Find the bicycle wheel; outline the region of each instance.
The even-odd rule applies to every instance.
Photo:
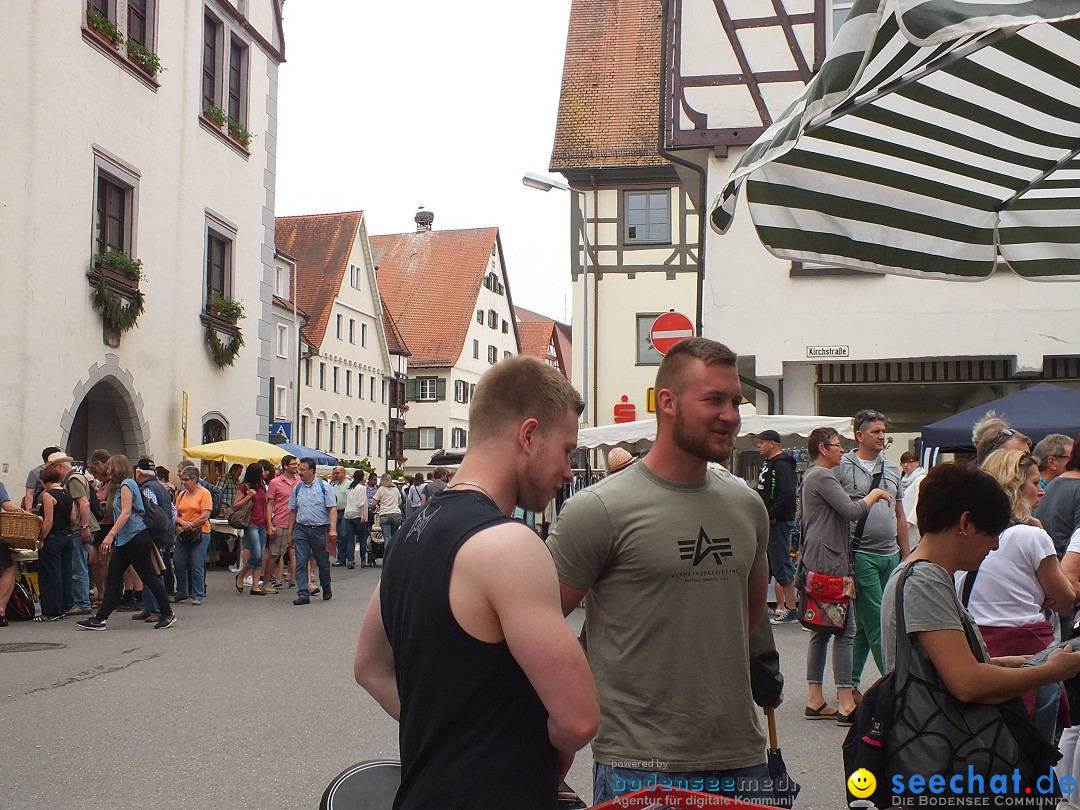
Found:
[[[6,607],[6,616],[8,620],[23,621],[28,621],[33,619],[35,615],[35,603],[29,591],[21,582],[16,582],[12,594]]]

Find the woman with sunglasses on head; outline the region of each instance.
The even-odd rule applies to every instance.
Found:
[[[1008,497],[1010,509],[1010,525],[1000,534],[998,547],[976,569],[955,574],[956,588],[962,602],[971,613],[985,641],[990,656],[999,657],[1036,654],[1056,641],[1054,629],[1042,612],[1047,608],[1060,612],[1070,610],[1076,598],[1074,589],[1062,569],[1051,537],[1031,516],[1042,495],[1037,458],[1023,450],[999,449],[988,455],[980,467],[999,483]],[[1060,693],[1060,685],[1029,690],[1021,696],[1028,712],[1050,742],[1055,739]]]
[[[101,552],[109,559],[105,590],[101,606],[95,615],[77,623],[79,629],[101,631],[105,630],[108,617],[118,604],[122,595],[124,574],[130,565],[151,591],[162,610],[159,621],[154,625],[154,629],[167,629],[175,624],[176,618],[168,606],[168,598],[162,581],[153,567],[152,558],[155,547],[153,538],[142,517],[145,513],[145,507],[139,487],[134,478],[134,470],[127,456],[119,454],[111,456],[106,466],[107,477],[116,485],[116,495],[113,500],[113,524],[101,543]]]
[[[817,428],[811,432],[807,444],[811,462],[803,479],[802,502],[802,549],[796,582],[803,582],[807,572],[826,576],[850,578],[853,583],[854,571],[850,541],[850,524],[861,519],[878,500],[890,500],[890,495],[878,487],[863,498],[851,500],[833,472],[845,452],[839,434],[833,428]],[[812,630],[807,657],[808,701],[803,715],[808,719],[834,719],[839,725],[850,725],[855,706],[852,672],[852,651],[856,627],[855,604],[851,598],[842,634],[835,635],[823,630]],[[833,676],[837,690],[838,708],[829,705],[823,694],[824,673],[830,638],[833,642]]]
[[[264,552],[267,547],[267,526],[272,524],[265,480],[269,473],[260,461],[248,465],[243,481],[240,485],[233,503],[234,511],[253,501],[248,525],[244,529],[244,546],[250,552],[235,579],[235,587],[238,593],[243,593],[245,579],[249,574],[252,578],[251,595],[260,595],[279,592],[268,582],[264,587],[259,584],[260,573],[262,569]]]

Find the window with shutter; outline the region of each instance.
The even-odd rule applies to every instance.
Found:
[[[442,401],[446,399],[446,380],[442,378],[437,378],[436,383],[436,401]]]
[[[404,431],[404,449],[419,449],[419,428],[406,428]]]
[[[443,428],[435,428],[435,440],[434,449],[443,449]]]
[[[420,397],[419,386],[421,382],[417,379],[411,379],[406,381],[405,386],[405,397],[407,402],[419,401]]]

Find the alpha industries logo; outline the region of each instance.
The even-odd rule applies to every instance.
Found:
[[[681,560],[693,560],[692,564],[695,568],[711,554],[718,565],[724,565],[723,557],[734,557],[730,538],[720,538],[713,540],[708,536],[702,526],[696,540],[678,540]]]

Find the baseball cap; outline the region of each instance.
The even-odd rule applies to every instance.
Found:
[[[135,469],[145,471],[156,472],[156,466],[153,460],[146,456],[142,456],[135,465]]]
[[[756,434],[756,439],[759,440],[771,441],[779,443],[781,442],[781,438],[777,431],[769,429]]]

